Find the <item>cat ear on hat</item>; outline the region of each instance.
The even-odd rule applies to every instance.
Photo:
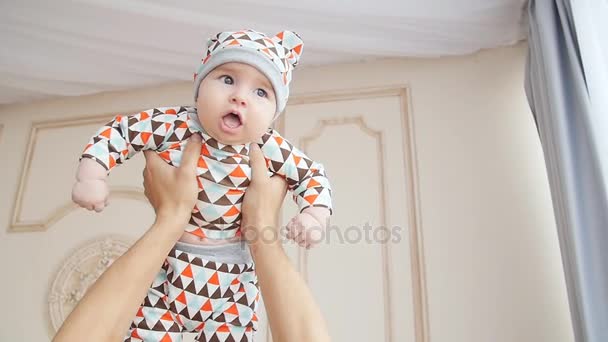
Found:
[[[285,56],[294,69],[298,63],[302,53],[303,49],[303,42],[301,38],[297,33],[290,31],[285,30],[280,32],[273,38],[278,44],[282,46],[286,49]]]

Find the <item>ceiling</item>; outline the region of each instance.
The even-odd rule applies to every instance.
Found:
[[[304,50],[299,67],[391,57],[429,57],[470,54],[478,50],[514,44],[526,37],[527,31],[524,15],[525,0],[307,0],[296,2],[273,0],[233,0],[211,1],[179,0],[4,0],[0,5],[0,39],[3,45],[0,51],[0,104],[27,102],[61,96],[77,96],[105,91],[138,88],[172,82],[190,80],[201,57],[207,37],[221,31],[249,28],[273,35],[281,30],[288,29],[297,32],[304,41]]]

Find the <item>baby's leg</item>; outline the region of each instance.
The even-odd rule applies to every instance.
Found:
[[[253,341],[253,337],[258,325],[257,310],[259,299],[259,290],[253,264],[242,264],[244,271],[234,278],[234,274],[226,274],[226,278],[233,280],[228,283],[227,290],[230,294],[222,305],[215,308],[211,316],[204,324],[196,340],[200,342],[209,342],[213,341],[224,342],[232,341],[239,342],[248,342]],[[230,268],[234,265],[229,265]]]
[[[135,317],[124,341],[129,342],[141,341],[148,342],[181,342],[183,327],[176,319],[176,315],[170,308],[167,302],[166,288],[167,278],[167,263],[166,263],[157,275]]]

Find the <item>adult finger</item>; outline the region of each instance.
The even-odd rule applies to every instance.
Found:
[[[146,162],[146,165],[150,165],[157,164],[161,159],[156,152],[149,150],[143,151]],[[144,168],[144,172],[148,172],[150,171],[145,169],[147,168]]]
[[[251,179],[251,184],[263,182],[268,178],[268,170],[265,159],[261,150],[257,143],[251,143],[249,152],[251,172],[252,172]]]
[[[201,148],[202,142],[201,138],[199,134],[193,134],[189,139],[187,144],[183,152],[180,167],[180,169],[184,169],[190,172],[194,172],[196,166],[200,155]]]

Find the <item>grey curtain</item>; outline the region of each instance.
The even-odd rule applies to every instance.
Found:
[[[528,40],[529,46],[525,85],[529,103],[535,118],[545,157],[565,274],[574,333],[577,342],[608,342],[608,336],[608,93],[608,2],[604,0],[530,0],[528,4],[529,35]]]

